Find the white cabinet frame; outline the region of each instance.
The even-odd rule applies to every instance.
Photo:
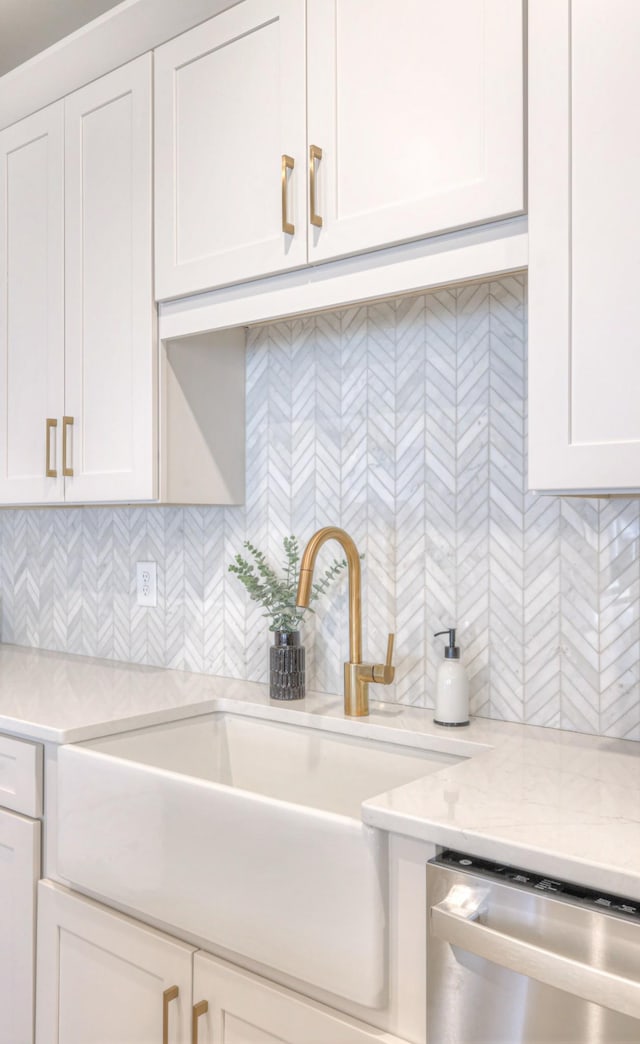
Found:
[[[529,487],[540,492],[628,492],[640,489],[640,413],[637,407],[637,388],[640,381],[640,340],[636,303],[640,261],[637,245],[640,228],[640,152],[632,130],[640,98],[640,73],[635,49],[640,31],[640,9],[634,0],[530,0],[529,5],[529,387]]]

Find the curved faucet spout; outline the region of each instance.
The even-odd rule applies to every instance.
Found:
[[[318,551],[327,540],[334,539],[341,543],[347,559],[349,580],[349,623],[350,661],[344,665],[344,699],[345,715],[360,716],[369,714],[368,688],[371,683],[388,685],[394,680],[395,669],[392,662],[393,648],[393,635],[389,636],[386,664],[362,663],[361,586],[360,559],[355,542],[342,528],[326,527],[316,532],[309,541],[302,556],[296,604],[300,608],[308,607],[312,594],[313,573]]]
[[[350,662],[354,664],[362,664],[361,605],[361,575],[359,554],[355,543],[348,533],[341,528],[328,526],[321,529],[315,533],[309,541],[302,556],[296,604],[301,608],[308,607],[312,591],[313,573],[318,552],[322,545],[330,539],[335,539],[343,548],[347,560],[349,581],[349,628]]]

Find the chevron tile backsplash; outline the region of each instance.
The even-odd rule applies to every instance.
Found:
[[[640,739],[640,501],[537,497],[526,493],[526,315],[524,278],[510,278],[253,328],[247,335],[248,460],[246,508],[126,508],[9,510],[0,513],[2,641],[266,681],[268,636],[264,621],[226,566],[248,537],[277,556],[282,536],[293,531],[304,541],[319,526],[335,522],[349,530],[364,553],[365,652],[380,659],[389,630],[397,630],[397,681],[391,689],[376,688],[376,698],[431,707],[442,642],[432,632],[455,624],[472,683],[473,711],[485,716]],[[334,693],[341,691],[341,665],[347,651],[346,585],[343,580],[305,629],[311,687]],[[135,599],[135,561],[157,561],[160,597],[157,609],[138,608]]]

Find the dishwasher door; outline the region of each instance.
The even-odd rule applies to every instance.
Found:
[[[510,882],[498,878],[505,868],[486,873],[439,864],[440,858],[427,866],[429,918],[427,965],[427,1044],[640,1044],[640,911],[620,900],[614,913],[616,900],[591,894],[591,902],[563,896],[563,884],[514,871]],[[477,863],[457,856],[457,862]],[[634,916],[626,917],[624,910],[634,910]],[[517,880],[534,882],[528,887]]]

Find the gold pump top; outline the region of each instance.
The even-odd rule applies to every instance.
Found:
[[[346,531],[338,527],[329,526],[321,529],[314,534],[309,541],[302,556],[296,604],[301,608],[308,607],[312,591],[313,574],[318,551],[327,540],[334,539],[342,546],[347,560],[349,581],[349,628],[350,660],[351,664],[360,664],[362,659],[361,614],[361,582],[360,557],[355,543]]]

